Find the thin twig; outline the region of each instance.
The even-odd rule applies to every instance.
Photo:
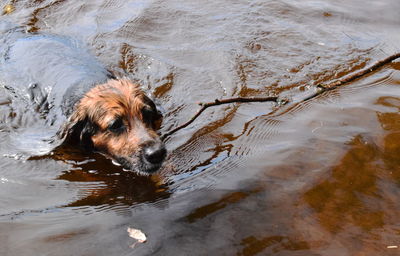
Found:
[[[186,127],[192,123],[203,111],[210,107],[220,105],[232,103],[243,102],[274,102],[278,102],[278,97],[274,97],[273,96],[269,97],[241,97],[222,99],[221,100],[217,99],[213,102],[199,103],[201,107],[193,117],[183,124],[162,135],[163,140],[177,131]]]
[[[400,58],[400,52],[388,57],[382,60],[376,62],[370,66],[359,71],[346,76],[336,81],[326,84],[321,84],[317,86],[319,90],[313,94],[303,99],[298,103],[307,101],[316,97],[327,91],[333,90],[343,85],[362,77],[395,60]],[[186,127],[192,123],[201,113],[209,107],[226,104],[232,103],[243,102],[273,102],[277,103],[280,101],[277,97],[236,97],[238,98],[217,99],[213,102],[199,103],[201,107],[197,112],[190,120],[166,133],[162,137],[163,140],[177,131],[182,129]],[[286,104],[288,100],[280,100],[283,102]]]

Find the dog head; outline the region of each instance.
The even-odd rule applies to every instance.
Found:
[[[157,130],[160,126],[162,117],[156,108],[155,104],[149,99],[137,85],[125,79],[109,80],[107,83],[96,86],[86,93],[82,99],[78,102],[68,121],[60,131],[58,136],[64,141],[73,141],[78,142],[83,146],[88,149],[102,153],[119,164],[125,169],[132,170],[147,174],[157,171],[160,167],[166,155],[166,150],[164,145],[157,134]]]

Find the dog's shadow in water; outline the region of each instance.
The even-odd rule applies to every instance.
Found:
[[[68,146],[64,146],[55,150],[52,154],[43,157],[31,157],[30,160],[37,160],[41,158],[50,158],[68,163],[71,167],[56,178],[58,180],[65,180],[71,182],[84,182],[88,183],[87,193],[84,190],[84,197],[65,206],[72,207],[93,206],[123,204],[129,206],[141,203],[152,203],[169,197],[168,187],[158,175],[146,176],[130,171],[125,171],[119,166],[114,165],[111,161],[102,155],[97,153],[88,153],[81,149]]]

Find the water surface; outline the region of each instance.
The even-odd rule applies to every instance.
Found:
[[[1,1],[1,7],[11,3],[15,8],[14,12],[2,16],[32,32],[58,34],[80,41],[108,68],[116,72],[127,73],[131,79],[138,81],[163,109],[164,121],[160,132],[166,132],[190,118],[199,107],[197,103],[232,96],[256,96],[275,95],[298,103],[280,106],[270,103],[231,104],[208,109],[193,124],[165,140],[170,156],[164,169],[157,175],[145,177],[124,171],[99,155],[68,149],[51,156],[26,159],[19,151],[21,145],[34,151],[35,138],[47,131],[25,134],[26,128],[42,122],[27,110],[25,104],[15,104],[16,97],[2,84],[0,96],[0,255],[313,255],[395,255],[399,253],[400,227],[398,223],[400,187],[400,63],[394,63],[348,85],[305,102],[300,102],[321,83],[327,83],[359,69],[400,50],[399,16],[400,2],[396,0],[370,1],[351,0],[307,1],[270,0],[266,1],[138,1],[104,0],[82,1]],[[135,241],[127,235],[127,227],[141,229],[148,237],[147,243],[133,245]]]

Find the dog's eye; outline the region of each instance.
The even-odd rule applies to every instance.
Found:
[[[125,127],[125,126],[122,119],[120,118],[118,118],[111,122],[112,123],[108,126],[108,130],[113,131],[111,132],[118,133],[124,131]]]

